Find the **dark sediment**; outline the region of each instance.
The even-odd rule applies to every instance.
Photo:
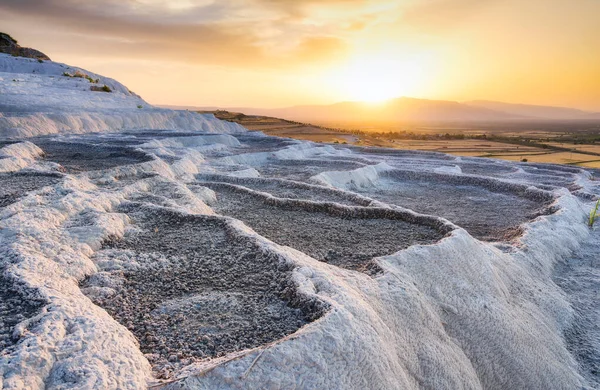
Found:
[[[114,168],[120,166],[134,164],[152,160],[150,156],[140,151],[125,147],[117,146],[91,145],[92,144],[60,142],[44,139],[31,140],[44,151],[46,160],[54,162],[59,164],[65,168],[66,172],[73,173]]]
[[[340,209],[333,205],[299,202],[279,205],[257,196],[225,187],[211,185],[217,193],[218,201],[214,208],[218,212],[241,220],[261,235],[279,244],[289,246],[301,251],[316,259],[344,268],[375,274],[379,272],[379,268],[371,261],[376,257],[392,254],[411,245],[435,243],[445,235],[435,228],[403,220],[391,212],[388,219],[381,209],[363,208],[349,208],[346,214],[327,209]]]
[[[508,175],[517,171],[516,167],[512,167],[507,165],[503,165],[498,163],[492,163],[484,161],[479,161],[475,162],[465,162],[456,164],[461,168],[462,173],[468,174],[490,176],[499,177],[503,176]]]
[[[290,139],[271,137],[261,137],[250,134],[236,134],[235,137],[244,145],[236,151],[238,153],[255,153],[262,152],[277,151],[298,142]]]
[[[279,198],[300,199],[325,202],[336,202],[341,204],[363,206],[369,206],[372,202],[372,200],[353,193],[342,191],[335,189],[304,183],[279,179],[263,178],[242,178],[223,175],[201,175],[196,176],[200,182],[223,182],[240,185],[253,190],[268,193]]]
[[[253,167],[262,175],[267,177],[282,178],[290,180],[306,181],[313,176],[326,171],[345,171],[357,169],[366,166],[358,162],[348,161],[337,161],[310,159],[291,159],[289,160],[270,160],[262,165]]]
[[[344,147],[353,150],[353,151],[367,156],[370,158],[393,159],[418,158],[420,157],[433,160],[456,160],[455,156],[445,154],[437,152],[410,150],[395,149],[378,147],[367,147],[344,145]]]
[[[57,174],[48,174],[32,172],[21,172],[19,173],[0,173],[0,207],[4,207],[15,202],[21,197],[32,191],[39,189],[45,186],[56,184],[61,180],[62,176]]]
[[[432,174],[428,175],[407,173],[391,173],[383,180],[380,187],[367,193],[369,197],[386,203],[408,208],[421,213],[441,216],[464,228],[476,238],[487,241],[506,241],[521,235],[522,231],[519,226],[538,217],[556,211],[550,206],[553,200],[550,194],[528,190],[526,186],[501,183],[491,179],[463,177],[456,177]]]
[[[321,303],[299,295],[290,279],[293,266],[274,254],[261,249],[253,240],[234,231],[222,217],[184,215],[158,208],[143,208],[138,205],[131,205],[120,211],[128,213],[143,230],[127,236],[123,240],[107,242],[104,248],[132,250],[139,256],[161,257],[168,261],[148,261],[142,269],[112,273],[120,282],[114,295],[106,296],[91,295],[95,302],[106,309],[113,317],[130,329],[140,342],[142,351],[147,354],[159,377],[167,377],[176,370],[198,359],[217,357],[227,353],[254,347],[275,341],[292,333],[307,323],[321,316],[327,308]],[[92,277],[83,283],[82,287],[102,286],[102,281]]]
[[[13,333],[15,326],[22,321],[33,317],[40,312],[42,307],[47,303],[39,297],[36,290],[27,287],[21,282],[17,281],[5,274],[5,267],[0,267],[0,351],[3,351],[17,343],[20,339],[13,337]]]

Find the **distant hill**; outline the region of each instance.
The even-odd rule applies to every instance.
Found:
[[[485,108],[474,107],[452,101],[430,100],[402,97],[380,104],[371,104],[359,102],[345,102],[323,106],[299,106],[269,111],[271,115],[297,120],[334,121],[344,120],[349,121],[396,122],[406,122],[473,121],[482,121],[518,119],[518,116]]]
[[[480,100],[476,100],[463,103],[470,106],[505,112],[509,114],[537,119],[560,120],[575,120],[600,119],[600,113],[593,113],[573,108],[522,104],[515,104],[492,101]]]
[[[471,106],[453,101],[430,100],[402,97],[378,104],[373,104],[361,102],[342,102],[329,105],[306,105],[275,109],[266,109],[242,107],[226,107],[228,111],[282,118],[299,121],[318,122],[337,122],[341,121],[352,122],[366,121],[373,122],[428,122],[453,121],[457,122],[513,120],[521,117],[485,108]],[[198,107],[199,110],[214,110],[216,107]],[[176,107],[181,108],[194,109],[191,107]]]
[[[184,109],[204,111],[214,111],[220,108],[232,112],[281,118],[297,121],[319,123],[361,122],[384,123],[409,122],[497,122],[577,120],[600,120],[600,114],[571,108],[516,104],[479,100],[466,102],[420,99],[405,97],[400,97],[383,103],[375,104],[360,102],[343,102],[327,105],[302,105],[284,108],[271,109],[243,107],[203,107],[181,106],[162,106],[173,109]]]

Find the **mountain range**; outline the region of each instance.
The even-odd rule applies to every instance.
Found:
[[[440,100],[419,99],[406,97],[402,97],[376,104],[360,102],[343,102],[327,105],[302,105],[284,108],[267,109],[263,108],[239,107],[168,107],[173,108],[200,110],[212,110],[221,109],[248,114],[268,116],[300,121],[327,122],[464,122],[533,121],[600,121],[600,112],[590,112],[572,108],[534,105],[516,104],[482,100],[463,102]]]

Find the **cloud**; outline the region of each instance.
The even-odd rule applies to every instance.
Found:
[[[89,52],[93,50],[106,54],[129,57],[158,58],[175,61],[211,63],[229,65],[274,67],[279,66],[292,66],[310,62],[328,61],[344,52],[346,45],[343,39],[323,32],[311,26],[291,25],[286,22],[294,15],[300,15],[299,7],[292,2],[268,0],[258,0],[251,2],[236,0],[215,1],[205,0],[184,0],[174,1],[138,0],[91,2],[83,2],[75,0],[3,0],[0,4],[0,10],[29,20],[57,26],[85,37],[86,44],[93,42],[92,46],[83,46],[73,35],[68,43],[71,48]]]
[[[497,2],[497,0],[424,0],[405,9],[400,22],[431,32],[451,28],[466,22],[483,9]]]
[[[0,14],[12,14],[27,23],[41,23],[50,28],[56,28],[72,34],[65,37],[65,45],[79,53],[90,55],[94,53],[123,58],[141,58],[231,66],[263,68],[294,68],[342,61],[357,47],[388,45],[408,39],[418,42],[418,32],[429,34],[461,21],[486,3],[498,0],[423,0],[415,1],[380,0],[376,1],[360,0],[116,0],[91,1],[70,0],[1,0]]]

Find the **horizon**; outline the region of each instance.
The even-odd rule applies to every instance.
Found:
[[[188,108],[201,109],[249,109],[274,110],[307,106],[325,106],[348,103],[354,103],[363,104],[369,106],[374,106],[383,105],[395,100],[407,99],[427,101],[451,102],[468,105],[477,102],[482,102],[495,103],[519,106],[526,106],[546,108],[578,110],[593,114],[600,113],[595,111],[577,107],[571,107],[551,105],[531,104],[517,102],[499,101],[484,99],[471,99],[463,101],[425,98],[418,98],[410,96],[398,96],[379,101],[353,100],[338,101],[320,104],[304,103],[295,104],[290,106],[285,106],[263,107],[258,105],[254,106],[241,106],[231,105],[227,106],[211,105],[180,105],[174,104],[152,103],[156,106],[161,107],[180,107],[184,109]]]
[[[333,1],[274,2],[263,0],[231,0],[218,3],[210,0],[158,0],[79,2],[72,0],[11,0],[0,3],[0,21],[5,31],[18,39],[21,45],[41,50],[55,61],[76,65],[121,81],[152,104],[179,106],[249,107],[267,109],[307,105],[324,105],[347,101],[380,102],[402,96],[420,99],[465,102],[483,100],[518,104],[574,108],[590,112],[600,112],[600,54],[592,48],[600,46],[600,26],[594,16],[600,14],[600,1],[583,0],[574,5],[564,0],[521,2],[515,0],[480,2],[472,0],[372,1],[337,0]]]

